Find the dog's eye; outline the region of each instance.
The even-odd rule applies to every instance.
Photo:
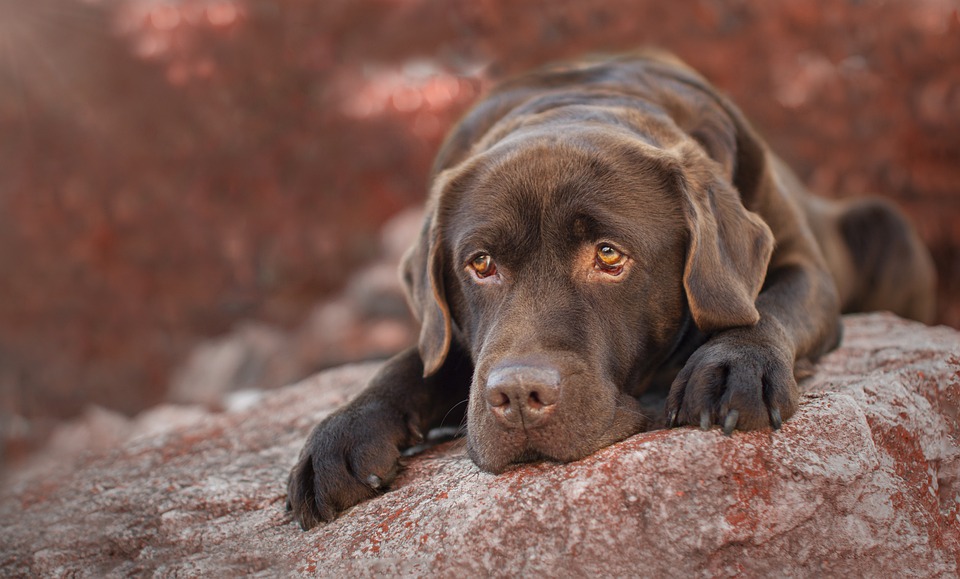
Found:
[[[623,268],[625,256],[620,251],[608,244],[602,244],[597,247],[596,256],[596,263],[597,267],[607,273],[614,274],[618,274]]]
[[[495,274],[496,272],[496,265],[488,254],[482,254],[477,256],[470,262],[470,266],[479,278],[485,278]]]

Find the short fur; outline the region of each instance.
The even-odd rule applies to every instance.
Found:
[[[380,492],[395,477],[401,452],[443,421],[456,425],[467,419],[467,451],[480,468],[497,473],[516,462],[537,459],[572,461],[655,425],[721,425],[725,431],[777,428],[797,410],[796,372],[839,344],[841,312],[880,308],[929,323],[933,315],[934,271],[928,254],[899,211],[875,199],[835,202],[813,197],[758,136],[738,110],[692,70],[670,55],[647,52],[610,59],[553,66],[502,84],[461,121],[438,154],[423,230],[402,264],[403,283],[422,327],[419,344],[388,361],[363,394],[314,428],[289,479],[289,505],[304,529]],[[662,419],[651,419],[637,398],[661,388],[666,398]],[[603,269],[597,249],[609,243],[627,256],[620,272]],[[491,255],[497,273],[483,279],[469,265],[477,255]]]

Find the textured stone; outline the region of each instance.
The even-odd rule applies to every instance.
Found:
[[[780,432],[735,433],[732,437],[691,428],[643,433],[572,464],[535,463],[517,467],[499,476],[478,471],[456,440],[412,457],[391,491],[351,509],[334,522],[304,534],[284,510],[285,477],[310,426],[358,392],[377,365],[346,366],[265,395],[254,409],[199,415],[172,431],[135,436],[116,448],[85,455],[7,481],[0,509],[0,575],[253,574],[377,575],[382,574],[461,576],[479,575],[616,576],[762,575],[955,576],[960,565],[960,423],[960,333],[944,327],[928,328],[883,314],[847,317],[845,346],[826,357],[804,384],[803,406]]]
[[[400,283],[398,269],[403,252],[412,244],[422,224],[424,210],[418,207],[401,212],[385,224],[376,247],[377,258],[370,264],[355,271],[343,291],[316,306],[295,329],[287,331],[261,323],[247,322],[218,338],[205,341],[193,348],[185,363],[177,369],[168,398],[173,402],[203,404],[214,409],[226,406],[230,393],[244,390],[277,388],[322,369],[346,363],[387,357],[417,340],[420,328],[410,313]]]

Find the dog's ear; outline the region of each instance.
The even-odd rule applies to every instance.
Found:
[[[688,145],[680,150],[682,170],[673,173],[674,187],[681,191],[688,228],[689,238],[683,281],[693,320],[701,331],[711,332],[732,327],[754,325],[760,320],[755,302],[763,283],[774,243],[772,231],[758,215],[746,209],[737,190],[722,177],[720,166]]]
[[[450,314],[444,291],[442,246],[435,202],[430,202],[427,207],[425,220],[419,238],[403,257],[401,264],[401,275],[404,289],[411,309],[421,324],[419,343],[419,349],[424,368],[424,376],[431,376],[441,367],[446,358],[450,348],[452,328]]]
[[[735,188],[742,202],[750,206],[760,196],[777,186],[770,173],[766,147],[755,131],[739,110],[727,99],[705,86],[703,90],[708,101],[698,103],[689,125],[684,128],[695,141],[700,144],[706,154],[723,168],[723,173]]]
[[[674,151],[683,169],[677,173],[676,186],[682,188],[690,236],[684,279],[684,284],[694,321],[702,331],[709,332],[731,327],[755,324],[760,319],[754,303],[763,283],[775,241],[771,230],[761,218],[746,208],[757,206],[765,196],[776,194],[777,184],[771,173],[766,147],[739,110],[697,73],[676,59],[660,57],[653,58],[647,71],[660,77],[665,90],[662,95],[664,107],[680,129],[692,138]]]

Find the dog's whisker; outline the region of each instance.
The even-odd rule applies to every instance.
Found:
[[[465,399],[458,402],[449,409],[441,421],[441,424],[445,422],[447,418],[459,405],[465,404],[469,402],[469,397]],[[461,419],[461,425],[463,420]]]

